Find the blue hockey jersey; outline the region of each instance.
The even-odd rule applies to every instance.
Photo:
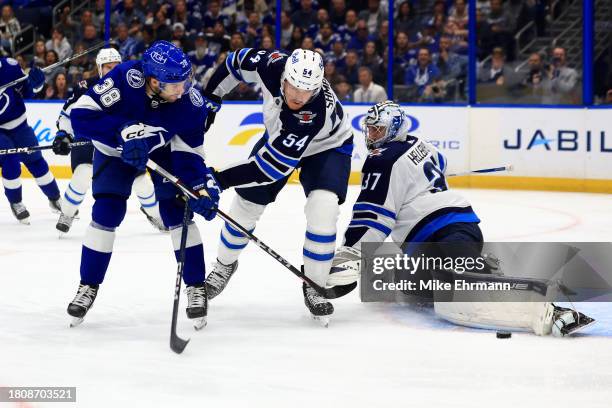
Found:
[[[105,155],[119,157],[118,147],[124,144],[119,133],[125,125],[133,123],[142,123],[146,126],[145,135],[150,152],[169,144],[171,150],[173,170],[178,177],[189,183],[205,174],[203,145],[204,141],[204,125],[208,110],[203,97],[196,89],[191,88],[188,93],[174,103],[167,103],[148,96],[145,91],[145,80],[141,61],[128,61],[119,65],[102,78],[73,104],[70,116],[75,137],[92,140],[96,149]]]
[[[23,99],[32,97],[33,93],[26,80],[14,86],[0,91],[0,129],[4,129],[9,130],[14,129],[26,121],[26,109]],[[0,58],[0,88],[9,83],[26,75],[18,64],[18,61],[12,58]]]

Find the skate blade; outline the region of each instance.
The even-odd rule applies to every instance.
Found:
[[[24,218],[26,219],[18,220],[22,225],[30,225],[30,221],[29,218]]]
[[[328,328],[330,321],[330,317],[328,316],[318,316],[312,315],[313,320],[317,321],[322,327]]]
[[[563,337],[568,337],[572,336],[577,333],[578,333],[591,326],[596,322],[596,320],[591,318],[588,318],[590,321],[572,330],[565,333]]]
[[[84,318],[73,317],[73,318],[70,324],[70,328],[75,327],[79,325],[83,322]]]
[[[199,318],[193,319],[193,323],[194,329],[198,331],[204,328],[207,324],[207,318],[205,317],[201,318]]]

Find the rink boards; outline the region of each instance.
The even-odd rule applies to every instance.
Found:
[[[579,191],[612,193],[612,109],[509,108],[413,106],[405,106],[411,125],[411,133],[429,140],[448,156],[449,172],[454,172],[512,164],[515,170],[511,173],[452,178],[451,185],[461,187]],[[226,102],[218,114],[214,125],[206,137],[205,149],[208,162],[215,167],[221,167],[247,157],[253,145],[264,134],[263,117],[260,103],[236,103]],[[55,133],[55,122],[63,104],[54,102],[28,102],[27,106],[29,122],[42,145],[51,144]],[[359,184],[359,172],[366,157],[366,150],[361,130],[361,121],[370,105],[345,105],[345,111],[349,116],[355,135],[356,147],[353,153],[351,184]],[[70,177],[69,159],[48,151],[44,153],[57,177]]]

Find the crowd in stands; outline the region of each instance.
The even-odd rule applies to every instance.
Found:
[[[372,103],[388,99],[388,89],[392,86],[394,99],[404,102],[467,102],[469,14],[468,0],[283,0],[280,15],[280,44],[275,44],[276,2],[263,0],[112,0],[111,27],[115,45],[125,60],[139,58],[150,43],[160,39],[172,41],[187,51],[193,64],[195,81],[199,87],[205,86],[217,66],[223,62],[228,53],[245,46],[289,52],[299,47],[318,51],[324,55],[326,77],[342,101]],[[534,103],[568,103],[568,96],[575,95],[580,78],[579,71],[567,65],[567,51],[561,47],[552,48],[548,54],[542,52],[532,54],[521,72],[514,70],[518,62],[515,34],[528,23],[533,23],[537,36],[546,34],[550,0],[476,0],[476,28],[479,98],[493,100],[519,95]],[[34,49],[15,56],[26,71],[31,63],[45,67],[95,45],[104,38],[105,0],[96,0],[74,14],[67,4],[55,14],[55,27],[40,27]],[[46,88],[39,96],[46,99],[61,99],[81,80],[96,75],[94,52],[46,73]],[[1,54],[11,56],[16,34],[24,27],[18,15],[32,16],[25,12],[29,6],[47,10],[58,4],[59,0],[0,0],[3,5],[0,20]],[[227,97],[236,100],[261,99],[261,91],[255,85],[241,85]],[[393,30],[393,64],[389,72],[389,1],[394,1]]]

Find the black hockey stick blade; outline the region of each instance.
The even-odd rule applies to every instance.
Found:
[[[301,272],[298,276],[315,290],[322,296],[328,299],[335,299],[344,296],[349,293],[356,288],[357,282],[352,283],[344,285],[337,285],[330,288],[325,288],[315,283],[309,278],[305,274],[303,265],[301,268]]]
[[[175,353],[180,354],[183,352],[190,340],[185,340],[179,337],[175,331],[171,331],[170,343],[170,347]]]

